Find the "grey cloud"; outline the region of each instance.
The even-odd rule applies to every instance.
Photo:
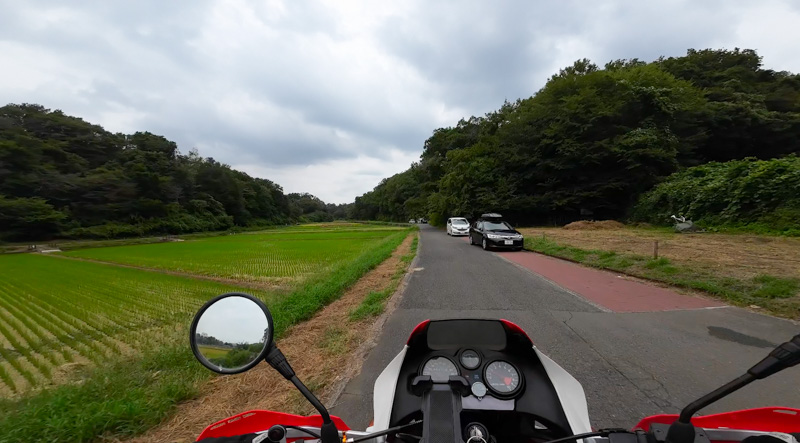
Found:
[[[424,13],[420,12],[420,20],[404,21],[393,19],[386,23],[381,41],[386,48],[437,82],[447,100],[468,108],[496,109],[503,100],[531,96],[542,80],[534,75],[544,67],[548,67],[557,55],[552,45],[563,34],[580,32],[582,20],[586,19],[574,2],[553,3],[517,1],[491,4],[483,2],[469,2],[455,8],[452,4],[426,3]]]
[[[273,171],[368,157],[386,163],[415,156],[435,128],[497,109],[503,101],[532,96],[555,71],[584,56],[600,65],[612,59],[637,57],[644,60],[684,54],[687,48],[733,46],[737,27],[746,21],[745,8],[774,7],[780,0],[760,6],[750,2],[674,0],[656,3],[630,0],[535,2],[525,0],[391,3],[401,12],[383,18],[374,32],[368,27],[383,15],[367,14],[386,5],[363,2],[359,11],[339,2],[327,4],[295,1],[221,2],[210,0],[178,2],[148,1],[119,3],[98,0],[66,6],[59,0],[5,3],[0,19],[0,43],[27,52],[30,57],[4,61],[13,68],[0,73],[0,94],[10,102],[35,102],[72,113],[112,131],[151,131],[176,141],[184,152],[199,146],[202,154],[233,165],[246,164]],[[382,172],[371,163],[343,177],[332,166],[324,183],[339,183],[328,187],[356,194],[370,190],[387,171],[400,171],[408,165],[390,165]],[[31,88],[21,74],[39,68],[42,79]],[[792,54],[776,36],[776,54]],[[783,2],[800,12],[794,1]],[[784,60],[781,66],[792,66],[793,60]],[[352,200],[354,194],[336,201]]]

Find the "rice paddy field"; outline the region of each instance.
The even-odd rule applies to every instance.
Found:
[[[86,249],[63,253],[65,256],[163,270],[245,281],[282,282],[301,279],[362,251],[371,244],[397,232],[398,228],[349,229],[344,227],[336,229],[324,225],[318,231],[308,227],[302,227],[258,233],[241,234],[179,242]]]
[[[187,329],[193,315],[205,301],[223,292],[240,291],[252,293],[271,305],[286,306],[287,288],[296,290],[309,280],[324,281],[327,274],[377,248],[385,248],[387,239],[405,235],[408,231],[401,228],[326,225],[316,229],[312,226],[164,243],[76,250],[56,254],[0,254],[0,398],[13,398],[78,380],[85,370],[120,356],[135,355],[145,350],[186,341],[188,347]],[[243,289],[230,281],[281,281],[283,291]],[[226,278],[226,283],[191,277],[194,275]]]

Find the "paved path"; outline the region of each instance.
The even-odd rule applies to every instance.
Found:
[[[684,296],[663,289],[618,278],[615,274],[586,269],[577,265],[528,253],[489,253],[433,228],[422,226],[418,262],[419,271],[413,273],[399,306],[387,322],[376,347],[365,361],[362,373],[351,381],[333,408],[333,413],[342,417],[352,427],[363,429],[372,418],[372,386],[377,375],[402,347],[414,325],[425,319],[460,318],[507,318],[525,329],[538,347],[575,376],[583,385],[587,394],[592,423],[596,428],[612,426],[630,427],[645,415],[676,411],[695,398],[736,377],[761,358],[775,345],[800,332],[799,324],[731,307],[721,307],[716,302]],[[770,379],[759,382],[709,408],[706,412],[719,412],[727,409],[779,405],[800,406],[800,368],[793,368]]]
[[[694,297],[677,293],[673,290],[634,280],[612,272],[603,271],[577,265],[571,262],[533,253],[499,252],[500,256],[554,282],[558,285],[581,296],[601,309],[616,312],[646,312],[725,307],[723,303],[707,298]]]

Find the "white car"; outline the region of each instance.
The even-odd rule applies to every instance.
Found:
[[[469,235],[469,223],[466,218],[460,217],[452,217],[447,220],[446,228],[447,234],[452,236]]]

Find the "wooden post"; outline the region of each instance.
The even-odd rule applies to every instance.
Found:
[[[654,259],[658,259],[658,241],[657,239],[654,243],[653,255]]]

